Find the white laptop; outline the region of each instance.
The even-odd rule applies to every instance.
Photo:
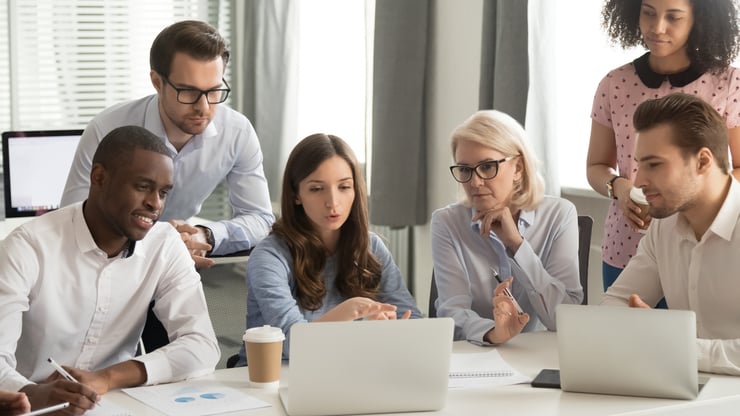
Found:
[[[290,416],[337,415],[439,410],[445,406],[448,386],[449,365],[452,348],[454,324],[452,318],[428,318],[411,320],[302,323],[291,326],[290,359],[286,385],[282,379],[279,394],[285,410]]]
[[[694,311],[654,309],[642,309],[612,306],[566,305],[557,305],[557,328],[561,387],[564,391],[693,400],[698,394],[698,380],[696,334],[696,319]]]

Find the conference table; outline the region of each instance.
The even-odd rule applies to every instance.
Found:
[[[711,377],[696,399],[691,401],[564,392],[558,389],[534,388],[527,384],[503,386],[480,386],[458,389],[449,389],[446,407],[437,412],[420,412],[408,413],[414,415],[479,415],[490,414],[513,415],[571,415],[575,416],[616,415],[680,415],[711,414],[715,415],[736,414],[740,412],[740,377],[735,377],[702,373],[699,375]],[[496,347],[505,361],[527,377],[532,378],[543,368],[558,368],[557,334],[553,332],[534,332],[521,334],[503,345]],[[285,415],[276,389],[250,389],[246,368],[222,369],[196,380],[211,380],[228,387],[237,389],[271,404],[270,407],[227,413],[229,415]],[[164,414],[151,408],[120,391],[112,391],[105,395],[105,399],[129,410],[132,415],[143,416],[160,416]],[[458,340],[453,346],[453,354],[480,351],[488,349]],[[288,373],[290,368],[284,367],[281,376],[283,380]]]

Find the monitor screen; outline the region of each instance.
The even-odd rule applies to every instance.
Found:
[[[83,130],[57,130],[55,131],[15,131],[2,133],[3,168],[5,207],[6,218],[36,216],[59,207],[66,180]]]

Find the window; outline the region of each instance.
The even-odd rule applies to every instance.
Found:
[[[299,38],[298,121],[296,142],[312,133],[325,133],[337,135],[349,143],[355,152],[360,163],[364,164],[367,159],[366,137],[370,137],[369,113],[372,85],[372,50],[374,1],[358,0],[313,0],[299,2]]]
[[[99,112],[110,105],[154,93],[149,78],[149,47],[160,30],[175,21],[189,18],[206,20],[217,26],[223,35],[229,37],[229,1],[178,0],[146,2],[132,0],[110,0],[104,1],[78,0],[61,1],[47,0],[0,2],[0,18],[7,24],[0,34],[0,95],[9,98],[8,105],[0,106],[0,130],[57,129],[82,128]]]
[[[609,40],[601,25],[601,10],[604,2],[571,0],[572,5],[559,4],[557,20],[557,40],[556,47],[558,59],[557,63],[558,103],[556,115],[558,130],[554,136],[558,142],[559,153],[558,157],[561,185],[568,188],[592,189],[586,180],[586,160],[590,134],[591,120],[590,115],[593,98],[599,82],[610,70],[633,60],[645,52],[644,48],[633,48],[629,50],[623,50],[618,46],[609,44]],[[733,65],[740,66],[740,58]]]

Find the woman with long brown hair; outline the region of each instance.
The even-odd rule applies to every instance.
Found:
[[[314,134],[302,140],[291,152],[285,168],[281,201],[281,215],[274,225],[272,233],[252,251],[247,268],[247,328],[269,325],[281,328],[286,336],[283,356],[287,359],[289,355],[290,327],[297,322],[344,321],[360,319],[396,319],[422,316],[404,284],[399,270],[381,239],[369,231],[366,187],[357,160],[349,146],[336,135]],[[240,353],[240,364],[246,363],[243,347]]]

